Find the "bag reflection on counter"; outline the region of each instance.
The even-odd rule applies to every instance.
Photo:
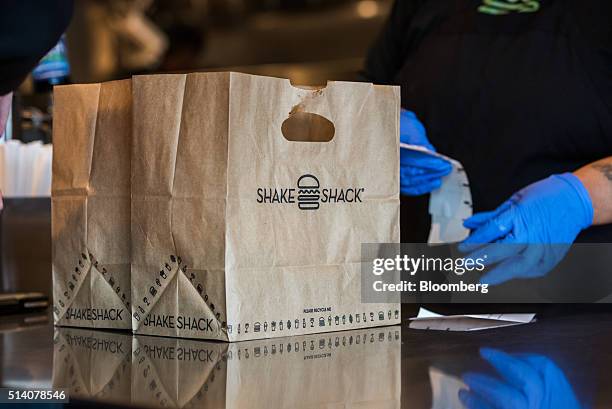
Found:
[[[360,407],[383,408],[400,408],[400,353],[401,339],[400,326],[393,327],[264,340],[248,341],[232,344],[142,336],[134,336],[132,367],[132,404],[170,407],[221,407],[225,408],[244,407],[256,408],[283,407],[327,407],[331,402],[347,408],[358,402]]]
[[[71,398],[78,398],[99,400],[111,403],[122,403],[131,401],[131,375],[132,337],[126,334],[73,328],[62,328],[56,327],[54,335],[53,380],[53,388],[67,388]]]
[[[249,341],[231,344],[196,340],[129,335],[69,328],[57,328],[55,336],[53,384],[55,388],[67,388],[71,397],[81,397],[100,401],[145,406],[184,408],[189,407],[224,408],[244,407],[257,408],[282,407],[326,407],[331,403],[345,407],[357,405],[361,408],[400,408],[401,382],[401,328],[396,326],[303,336]]]

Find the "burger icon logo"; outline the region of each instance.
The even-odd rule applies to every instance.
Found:
[[[297,182],[298,192],[297,200],[298,202],[298,207],[302,210],[315,210],[319,208],[320,192],[320,184],[318,179],[314,176],[309,174],[305,174],[299,178]]]

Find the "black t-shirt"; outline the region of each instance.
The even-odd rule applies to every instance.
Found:
[[[483,0],[397,0],[387,24],[368,56],[364,73],[371,82],[401,85],[402,106],[416,113],[427,129],[429,139],[438,151],[462,162],[470,178],[475,212],[493,210],[520,188],[553,174],[572,171],[591,162],[612,155],[612,0],[521,0],[519,4],[501,1],[510,6],[492,10],[493,14],[480,11]],[[424,241],[428,230],[427,197],[408,198],[402,197],[402,241]],[[591,227],[579,236],[578,241],[612,242],[612,226]]]
[[[72,14],[73,0],[2,0],[0,14],[0,95],[4,95],[16,89],[44,55],[56,44],[68,25]]]

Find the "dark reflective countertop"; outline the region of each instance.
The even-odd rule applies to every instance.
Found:
[[[150,407],[251,408],[415,408],[451,409],[464,407],[458,398],[464,380],[471,384],[471,393],[463,397],[469,408],[612,408],[612,390],[609,386],[609,372],[612,368],[612,308],[573,305],[547,306],[517,305],[462,305],[463,312],[538,312],[538,321],[530,324],[476,332],[445,332],[408,329],[409,317],[415,314],[416,306],[404,305],[402,309],[403,323],[399,326],[229,344],[184,339],[138,336],[125,332],[97,331],[73,328],[53,328],[48,311],[36,315],[0,316],[0,385],[21,388],[53,387],[70,389],[71,401],[92,407],[123,406]],[[5,200],[5,209],[0,215],[0,291],[51,291],[50,203],[48,199]],[[439,312],[455,313],[457,306],[438,306]]]
[[[465,407],[458,398],[458,391],[464,387],[463,376],[468,372],[474,389],[467,407],[555,408],[564,407],[611,408],[612,404],[608,373],[612,366],[612,313],[576,314],[546,318],[530,324],[478,332],[452,332],[409,330],[407,320],[398,326],[235,343],[231,344],[196,340],[132,335],[128,333],[72,328],[56,328],[36,317],[14,319],[11,325],[4,316],[0,339],[0,383],[4,386],[28,388],[39,387],[69,388],[72,401],[142,407],[257,408],[321,407],[396,408],[424,408],[445,409]],[[487,348],[493,349],[495,359],[486,354]],[[500,405],[484,405],[487,399]],[[484,349],[488,362],[478,353]]]

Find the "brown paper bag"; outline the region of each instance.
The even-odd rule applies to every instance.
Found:
[[[131,401],[131,381],[132,335],[115,332],[108,332],[71,328],[56,328],[54,334],[53,373],[52,383],[54,388],[68,389],[69,398],[83,398],[103,401],[107,404],[113,403],[124,404]]]
[[[399,304],[361,304],[360,269],[360,243],[394,243],[399,241],[399,88],[361,83],[332,82],[322,89],[301,89],[292,86],[288,80],[233,73],[183,74],[133,77],[134,120],[132,162],[132,259],[133,329],[138,333],[231,341],[293,335],[400,323]]]
[[[131,328],[130,307],[130,153],[131,117],[131,80],[100,84],[74,85],[55,87],[54,94],[52,209],[53,274],[54,318],[56,325],[77,326],[99,328]]]
[[[132,374],[132,404],[139,406],[182,408],[196,407],[209,408],[238,408],[265,409],[273,407],[286,408],[346,408],[399,409],[401,405],[401,328],[397,327],[376,328],[269,340],[254,340],[230,344],[184,339],[172,339],[160,337],[135,336],[133,345]]]

